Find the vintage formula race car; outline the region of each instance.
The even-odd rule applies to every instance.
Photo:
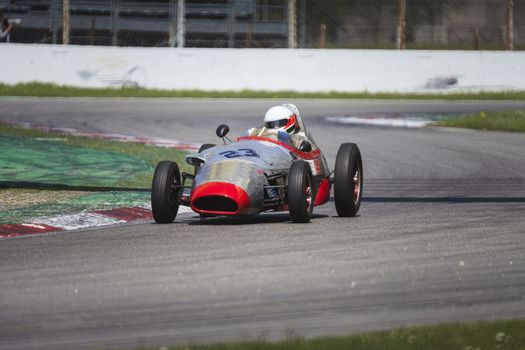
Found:
[[[239,137],[235,142],[230,141],[226,136],[230,129],[225,125],[220,125],[215,132],[224,141],[224,145],[203,144],[198,153],[186,155],[186,162],[195,168],[194,174],[181,173],[177,164],[171,161],[162,161],[157,165],[152,182],[151,203],[154,220],[158,223],[170,223],[174,221],[180,205],[188,206],[202,217],[223,216],[241,216],[258,214],[264,211],[289,211],[291,221],[295,223],[305,223],[310,221],[314,207],[325,203],[329,200],[332,183],[334,187],[334,198],[336,210],[339,216],[350,217],[357,215],[361,202],[363,185],[363,170],[361,154],[356,144],[346,142],[340,146],[336,159],[335,170],[331,173],[320,149],[307,142],[297,149],[290,145],[271,138],[254,136]]]

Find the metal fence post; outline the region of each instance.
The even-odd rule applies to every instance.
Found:
[[[118,11],[119,3],[118,5],[119,0],[111,0],[112,10],[112,46],[117,46],[118,44]]]
[[[320,27],[319,47],[319,48],[323,49],[326,48],[326,26],[323,22]]]
[[[398,0],[398,20],[396,38],[396,49],[400,50],[404,50],[405,48],[405,40],[406,18],[406,0]]]
[[[95,37],[96,23],[96,19],[92,17],[90,25],[89,38],[89,44],[91,45],[95,45]]]
[[[60,0],[51,0],[50,7],[50,24],[51,40],[52,44],[56,44],[58,39],[58,26],[59,10],[58,1]]]
[[[296,0],[288,0],[288,48],[297,48],[297,28],[296,7]]]
[[[63,45],[67,45],[69,44],[70,34],[70,10],[69,5],[70,1],[68,0],[63,0],[63,28],[62,26],[63,34],[63,41],[62,39]]]
[[[506,50],[512,51],[514,47],[514,36],[513,29],[514,25],[513,16],[513,0],[507,0],[506,13],[505,37],[505,46]]]
[[[183,0],[176,0],[178,1],[177,8],[177,47],[182,48],[185,46],[185,1]]]
[[[229,0],[228,3],[228,48],[233,48],[234,46],[235,25],[234,8],[233,0]]]
[[[254,22],[256,17],[256,13],[257,11],[255,2],[251,2],[251,12],[252,14],[250,19],[249,20],[248,26],[246,34],[245,44],[245,48],[251,48],[252,46],[253,35],[254,27]]]
[[[300,47],[305,49],[306,45],[306,5],[305,0],[300,0]]]
[[[176,42],[176,22],[177,17],[175,1],[177,0],[169,0],[169,33],[168,46],[170,47],[174,47]]]

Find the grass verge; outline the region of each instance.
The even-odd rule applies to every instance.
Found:
[[[469,115],[457,118],[444,119],[436,123],[437,126],[450,127],[464,128],[480,130],[500,131],[525,132],[525,111],[519,111],[493,112],[482,112],[478,114]]]
[[[110,88],[83,88],[35,82],[12,85],[0,84],[0,96],[60,97],[127,97],[150,98],[261,98],[295,98],[346,99],[403,99],[426,100],[436,99],[441,100],[525,100],[525,91],[484,92],[474,93],[463,93],[459,92],[445,93],[371,93],[327,92],[267,91],[244,90],[240,91],[214,91],[192,90],[171,90],[149,89],[134,87]]]
[[[525,348],[525,320],[511,320],[509,321],[502,321],[471,323],[453,323],[434,326],[416,327],[358,335],[337,337],[323,337],[311,339],[295,338],[279,342],[270,343],[264,341],[176,347],[168,348],[175,350],[289,350],[319,350],[323,349],[338,350],[374,350],[378,349],[401,350],[423,349],[428,350],[438,349],[479,350],[483,349],[506,350],[516,350]]]

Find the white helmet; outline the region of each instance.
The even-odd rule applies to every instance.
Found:
[[[300,119],[300,114],[298,108],[294,104],[286,103],[287,104],[283,104],[282,106],[288,109],[299,119]]]
[[[269,109],[266,113],[264,119],[265,126],[269,129],[275,129],[285,131],[289,133],[294,133],[298,131],[299,127],[296,115],[289,109],[283,106],[276,106]]]

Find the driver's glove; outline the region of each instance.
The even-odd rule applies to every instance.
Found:
[[[292,145],[291,135],[284,131],[278,131],[278,140],[281,142],[286,143],[290,145]]]

